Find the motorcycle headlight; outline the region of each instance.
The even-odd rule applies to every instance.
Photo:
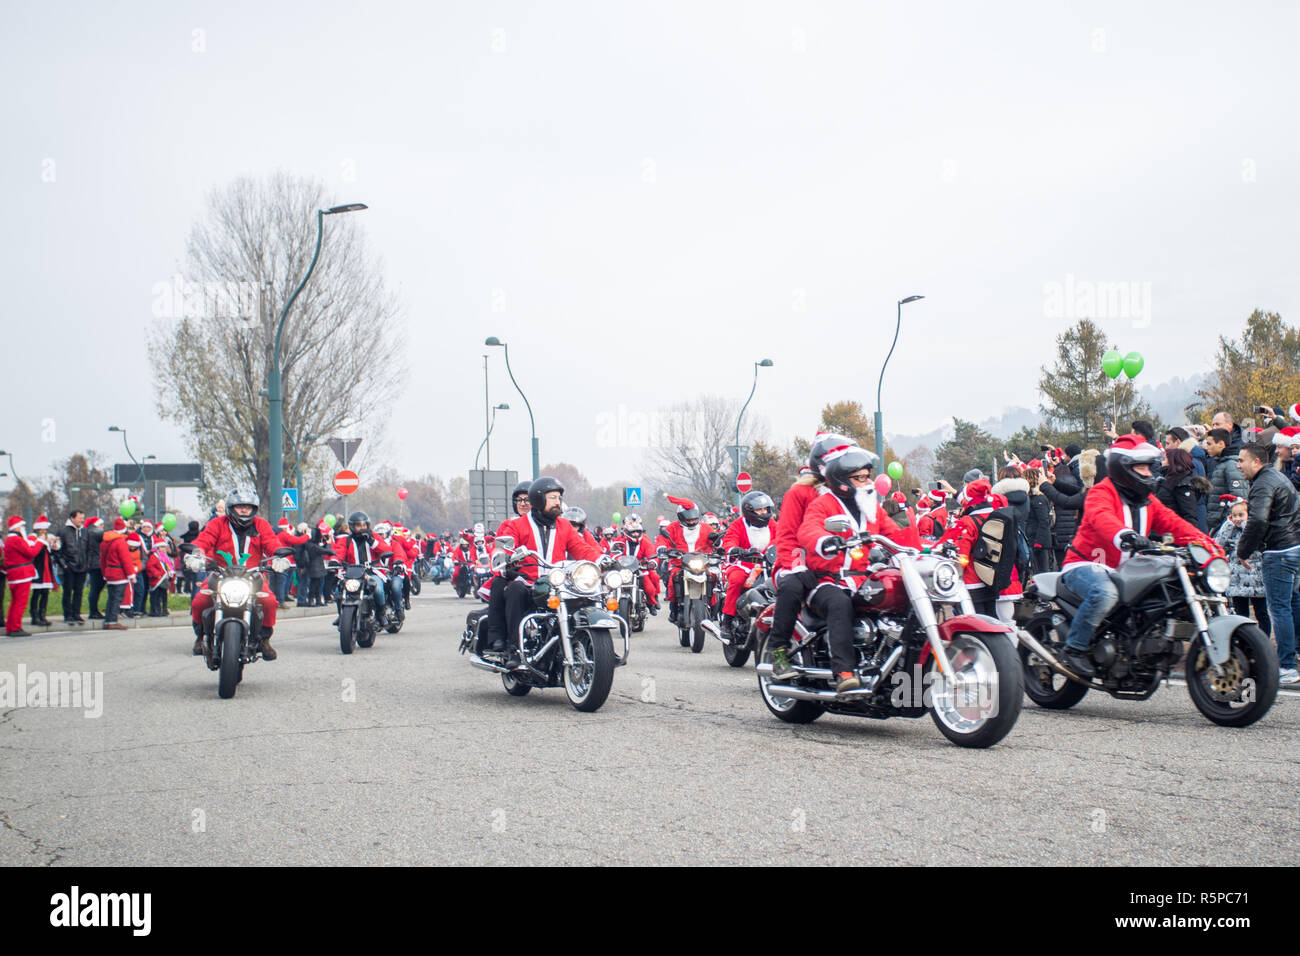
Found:
[[[943,597],[952,597],[957,591],[962,578],[957,565],[949,561],[943,561],[936,564],[931,578],[933,589],[937,594]]]
[[[604,580],[606,587],[613,589],[620,587],[623,582],[623,572],[616,570],[611,570],[605,574]]]
[[[625,568],[620,570],[619,572],[622,584],[631,584],[635,578],[634,573],[630,570]]]
[[[361,583],[359,579],[349,579],[345,581],[344,588],[346,592],[356,592],[360,589]]]
[[[548,577],[548,581],[552,587],[559,587],[563,586],[566,577],[565,572],[562,568],[557,568],[550,571]]]
[[[687,563],[688,569],[694,572],[701,572],[705,569],[706,563],[706,559],[703,557],[696,557],[691,559]]]
[[[252,592],[251,584],[247,581],[242,579],[229,579],[222,582],[219,587],[218,592],[223,604],[230,607],[244,606],[250,599]]]
[[[1230,582],[1230,571],[1228,562],[1221,558],[1217,558],[1210,562],[1204,572],[1205,581],[1210,590],[1220,594],[1226,591]]]
[[[591,592],[596,590],[600,581],[600,571],[595,563],[588,561],[583,561],[575,565],[571,572],[571,579],[576,590]]]

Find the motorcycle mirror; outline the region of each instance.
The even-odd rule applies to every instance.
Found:
[[[293,552],[292,548],[286,547],[281,547],[283,548],[276,549],[273,556],[278,557],[283,557],[290,556]]]
[[[659,546],[656,550],[656,554],[660,556],[667,554],[668,550],[666,546]]]
[[[851,530],[852,526],[848,517],[843,515],[833,515],[825,519],[823,527],[827,532],[838,533]]]
[[[506,535],[502,535],[495,538],[495,544],[498,549],[502,549],[509,550],[514,548],[515,540],[512,536]]]
[[[888,555],[885,549],[880,544],[872,547],[869,553],[869,560],[873,563],[886,563],[888,559]]]
[[[503,551],[499,551],[492,557],[492,566],[495,570],[501,568],[508,564],[510,560],[510,556]]]
[[[765,558],[770,561],[774,561],[776,558],[777,550],[775,545],[770,545],[765,552]]]

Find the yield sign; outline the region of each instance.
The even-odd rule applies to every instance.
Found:
[[[359,478],[357,474],[351,470],[343,469],[334,476],[333,482],[333,486],[337,493],[341,495],[348,495],[356,491],[359,486]]]

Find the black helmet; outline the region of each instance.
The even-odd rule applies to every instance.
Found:
[[[370,520],[368,514],[363,511],[356,511],[349,515],[347,523],[349,533],[355,535],[360,534],[369,536],[370,532]],[[357,530],[357,525],[365,525],[361,531]]]
[[[260,500],[255,492],[246,492],[235,489],[228,494],[225,502],[227,519],[232,527],[241,532],[246,531],[254,524]],[[246,517],[242,517],[236,514],[233,508],[237,505],[247,505],[252,507],[252,513]]]
[[[514,488],[511,495],[512,509],[516,515],[520,514],[518,507],[518,499],[521,495],[526,499],[528,498],[531,484],[530,481],[525,480],[518,483]]]
[[[774,502],[766,493],[759,491],[750,491],[741,499],[741,513],[746,523],[755,527],[765,527],[770,522],[774,508]],[[761,515],[756,512],[766,509],[766,514]]]
[[[587,515],[583,508],[576,506],[569,506],[564,509],[561,516],[580,533],[584,530],[587,519]]]
[[[821,433],[815,439],[811,447],[809,457],[809,464],[814,476],[821,477],[825,463],[824,458],[827,453],[836,448],[852,446],[854,442],[846,436],[836,433]]]
[[[863,469],[873,469],[877,460],[876,454],[860,447],[852,446],[842,451],[835,451],[824,464],[823,473],[827,483],[833,493],[842,498],[852,498],[856,489],[848,477]]]
[[[548,493],[558,491],[563,495],[565,489],[556,478],[549,476],[542,476],[530,483],[528,491],[530,507],[535,520],[550,522],[545,515],[545,500]]]
[[[1146,503],[1156,486],[1155,466],[1160,460],[1160,451],[1136,433],[1120,437],[1109,450],[1107,456],[1107,474],[1123,499],[1129,504],[1137,505]],[[1143,476],[1133,470],[1135,466],[1144,463],[1150,465],[1152,474]]]

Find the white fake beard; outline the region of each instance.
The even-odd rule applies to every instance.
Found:
[[[855,499],[861,514],[864,524],[875,520],[878,501],[874,488],[867,487],[855,489]]]

